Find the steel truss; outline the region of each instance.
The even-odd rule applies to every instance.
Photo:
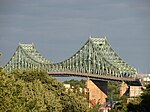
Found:
[[[106,38],[96,38],[90,37],[83,47],[72,56],[68,59],[64,61],[58,63],[54,63],[48,60],[41,55],[35,48],[33,43],[31,44],[19,44],[18,47],[8,63],[4,66],[4,70],[9,71],[13,69],[43,69],[47,71],[48,72],[68,72],[81,73],[85,73],[101,75],[117,77],[135,77],[135,73],[136,75],[137,73],[136,69],[127,64],[126,62],[122,60],[120,56],[116,53],[108,42]]]

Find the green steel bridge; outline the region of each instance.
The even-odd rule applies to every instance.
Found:
[[[57,63],[50,61],[43,57],[35,48],[33,43],[31,44],[19,44],[15,52],[9,61],[4,67],[4,70],[10,72],[14,69],[21,69],[25,70],[30,69],[36,69],[45,70],[50,74],[48,75],[65,76],[73,76],[86,77],[96,79],[106,80],[127,81],[135,81],[135,79],[137,72],[135,68],[131,66],[121,59],[121,58],[114,50],[108,42],[106,38],[101,38],[89,37],[89,38],[86,43],[82,46],[80,50],[79,50],[72,56],[64,61]]]

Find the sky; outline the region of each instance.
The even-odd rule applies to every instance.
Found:
[[[108,41],[116,52],[117,52],[124,61],[138,70],[138,73],[150,73],[150,0],[0,0],[0,51],[4,54],[0,59],[0,63],[3,67],[7,63],[15,51],[19,43],[29,43],[29,44],[33,42],[36,48],[43,56],[52,61],[57,62],[63,61],[67,59],[71,56],[83,46],[90,36],[97,37],[107,37]]]

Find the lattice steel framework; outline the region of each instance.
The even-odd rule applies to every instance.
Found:
[[[105,75],[119,77],[134,77],[134,74],[138,74],[137,73],[136,69],[127,64],[126,62],[122,60],[118,54],[116,53],[108,42],[106,38],[96,38],[90,37],[83,47],[72,56],[68,59],[59,63],[54,63],[48,60],[41,55],[35,48],[33,44],[19,44],[19,45],[16,51],[8,63],[4,66],[4,70],[9,71],[13,69],[44,69],[48,71],[49,72],[66,72],[85,73],[101,75]]]
[[[50,65],[52,62],[43,57],[35,48],[33,43],[31,44],[21,44],[19,43],[18,47],[8,63],[4,66],[4,70],[9,71],[11,71],[13,69],[31,69],[44,68],[48,66],[46,65]]]

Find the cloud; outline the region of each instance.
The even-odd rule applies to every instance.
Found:
[[[69,57],[77,51],[84,43],[90,35],[101,37],[107,36],[113,48],[124,58],[128,61],[128,63],[143,70],[150,62],[146,59],[149,54],[150,56],[148,47],[150,43],[149,33],[150,25],[150,4],[149,0],[127,0],[123,1],[117,0],[81,0],[38,0],[34,1],[28,0],[1,0],[0,3],[0,49],[4,54],[2,62],[3,64],[7,62],[15,50],[19,42],[25,43],[29,43],[34,42],[37,48],[42,54],[50,59],[58,61],[64,60],[65,58]],[[138,60],[133,56],[138,55]],[[131,53],[134,51],[134,54]]]

